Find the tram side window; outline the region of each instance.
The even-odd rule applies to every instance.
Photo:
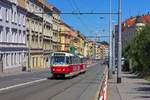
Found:
[[[70,60],[68,56],[66,58],[66,63],[69,64],[70,64]]]
[[[73,64],[73,57],[72,56],[68,57],[70,58],[70,64]]]
[[[81,62],[79,57],[77,55],[77,63],[80,63]]]
[[[73,56],[72,58],[73,64],[76,64],[76,57]]]
[[[81,57],[80,62],[83,63],[83,58],[82,59]]]

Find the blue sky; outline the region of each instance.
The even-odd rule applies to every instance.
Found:
[[[109,35],[109,31],[108,33],[109,27],[109,15],[61,15],[62,20],[68,24],[69,25],[80,31],[86,36],[95,36],[96,34],[101,35]],[[79,12],[77,11],[84,12],[109,12],[109,0],[47,0],[54,5],[62,12]],[[122,15],[123,21],[131,16],[141,15],[146,13],[150,11],[150,1],[148,0],[122,0]],[[112,0],[113,3],[112,4],[113,12],[117,12],[118,6],[118,0]],[[113,15],[113,20],[114,24],[116,24],[118,20],[116,19],[119,18],[115,15]],[[108,38],[101,38],[101,40],[108,40]],[[103,19],[101,18],[102,16],[103,18]],[[104,30],[106,31],[101,31]]]

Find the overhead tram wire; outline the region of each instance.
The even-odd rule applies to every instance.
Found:
[[[60,14],[64,15],[62,14],[67,15],[110,15],[110,14],[114,15],[118,15],[118,13],[114,13],[100,12],[60,12]],[[45,12],[48,14],[56,14],[58,13],[52,12]],[[42,12],[34,12],[32,13],[38,14],[42,14]],[[44,12],[44,14],[45,14],[45,13]]]
[[[73,2],[75,1],[69,0],[68,0],[73,10],[76,11],[76,9],[79,13],[80,11],[77,5],[75,5],[77,4]],[[82,26],[85,30],[89,29],[86,25],[81,19],[78,15],[77,17],[76,17],[78,21],[82,24]]]
[[[90,31],[88,26],[86,25],[88,24],[85,24],[84,20],[81,19],[79,15],[78,18],[80,20],[81,24],[83,24],[84,27]],[[71,0],[75,7],[78,11],[80,14],[80,10],[77,4],[74,0]]]

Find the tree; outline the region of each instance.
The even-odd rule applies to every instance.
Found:
[[[137,32],[135,37],[129,45],[124,49],[123,53],[127,60],[132,59],[134,68],[134,71],[139,72],[141,75],[142,73],[142,76],[150,75],[150,56],[149,58],[150,54],[150,24],[147,24],[141,31]]]

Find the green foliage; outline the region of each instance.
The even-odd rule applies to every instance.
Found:
[[[142,74],[142,76],[145,76],[150,75],[150,24],[146,25],[140,32],[137,32],[135,37],[131,43],[124,49],[123,54],[127,60],[132,59],[133,63],[133,70]]]

